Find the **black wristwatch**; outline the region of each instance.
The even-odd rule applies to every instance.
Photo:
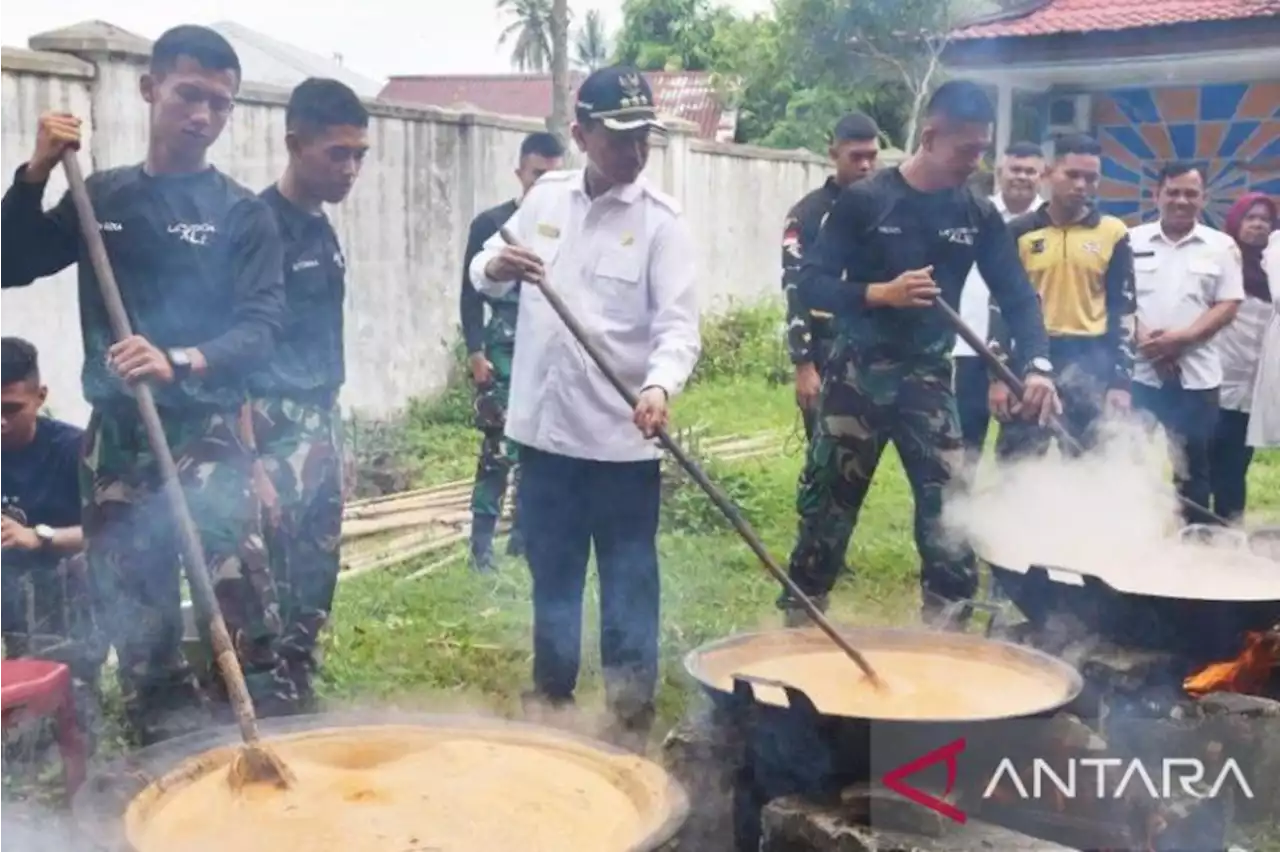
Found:
[[[181,348],[173,348],[166,351],[167,357],[172,367],[175,382],[180,382],[184,380],[191,374],[192,368],[192,364],[190,356],[186,350]]]
[[[1034,357],[1028,364],[1025,372],[1028,374],[1035,374],[1048,377],[1052,377],[1053,373],[1053,366],[1049,359],[1044,357]]]

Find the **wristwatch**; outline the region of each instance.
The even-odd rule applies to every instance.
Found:
[[[40,542],[41,548],[44,549],[51,547],[54,541],[54,531],[50,526],[43,524],[38,524],[33,527],[33,531]]]
[[[175,382],[180,382],[186,379],[190,374],[192,370],[192,364],[191,359],[187,351],[181,348],[173,348],[166,351],[166,354],[171,364],[173,370]]]
[[[1026,372],[1048,376],[1052,376],[1053,372],[1053,366],[1049,359],[1042,357],[1034,357],[1028,364]]]

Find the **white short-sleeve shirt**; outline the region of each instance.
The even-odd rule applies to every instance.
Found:
[[[622,382],[635,394],[650,386],[661,387],[672,398],[683,389],[700,355],[696,252],[677,203],[642,179],[591,198],[586,191],[583,170],[547,173],[530,191],[506,227],[523,246],[537,252],[546,267],[548,283],[587,332]],[[521,288],[505,435],[521,444],[556,454],[590,460],[622,462],[657,459],[661,451],[634,426],[632,409],[594,364],[537,285]],[[498,297],[515,283],[489,280],[485,267],[505,245],[500,234],[490,239],[469,267],[472,282],[479,292]]]
[[[1241,301],[1244,297],[1242,264],[1238,246],[1228,234],[1198,223],[1189,234],[1176,241],[1166,236],[1157,221],[1134,227],[1129,231],[1134,260],[1138,323],[1146,330],[1173,330],[1188,327],[1215,305],[1227,301]],[[1222,361],[1216,341],[1212,339],[1187,350],[1179,360],[1182,387],[1191,390],[1208,390],[1220,387],[1223,381]],[[1162,382],[1153,365],[1139,357],[1135,361],[1134,381],[1157,388]]]
[[[966,323],[983,341],[988,338],[990,310],[990,294],[989,289],[976,264],[970,269],[960,296],[959,313]],[[1010,213],[1001,193],[997,193],[991,200],[1007,223],[1020,214]],[[953,353],[954,357],[974,357],[977,353],[958,335]],[[1034,211],[1044,202],[1038,198],[1028,207],[1026,212]]]

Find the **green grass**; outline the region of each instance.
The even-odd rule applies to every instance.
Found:
[[[325,693],[334,702],[420,709],[463,709],[511,713],[529,680],[531,603],[527,570],[522,562],[504,559],[496,576],[477,576],[460,560],[421,580],[398,582],[415,564],[394,572],[367,575],[341,585],[332,629],[326,640]],[[767,459],[707,464],[708,470],[735,499],[777,560],[784,564],[795,533],[794,497],[803,439],[780,348],[759,342],[777,330],[769,310],[739,311],[707,335],[714,344],[693,386],[676,402],[673,418],[676,428],[704,424],[711,435],[745,434],[771,428],[789,434],[783,452]],[[684,653],[711,639],[780,623],[773,603],[778,589],[704,496],[687,482],[667,499],[660,543],[663,584],[661,723],[673,723],[694,691],[680,663]],[[912,540],[911,497],[895,453],[888,452],[863,511],[849,556],[858,576],[842,580],[831,601],[835,619],[855,623],[892,623],[911,619],[918,604],[917,563]],[[409,419],[410,442],[424,483],[447,481],[470,475],[478,438],[468,427],[465,399],[452,390],[438,403],[414,407]],[[1280,517],[1280,453],[1259,453],[1251,474],[1251,502],[1263,514]],[[589,704],[600,690],[594,581],[589,586],[580,697]]]

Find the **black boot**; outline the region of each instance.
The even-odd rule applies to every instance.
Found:
[[[784,591],[777,601],[777,607],[784,613],[784,627],[789,629],[814,626],[808,612],[800,604],[800,603]],[[809,597],[820,612],[825,614],[829,604],[827,595],[818,595]]]
[[[470,544],[471,550],[471,564],[473,569],[482,573],[488,573],[494,570],[493,540],[498,518],[490,515],[473,515]]]

